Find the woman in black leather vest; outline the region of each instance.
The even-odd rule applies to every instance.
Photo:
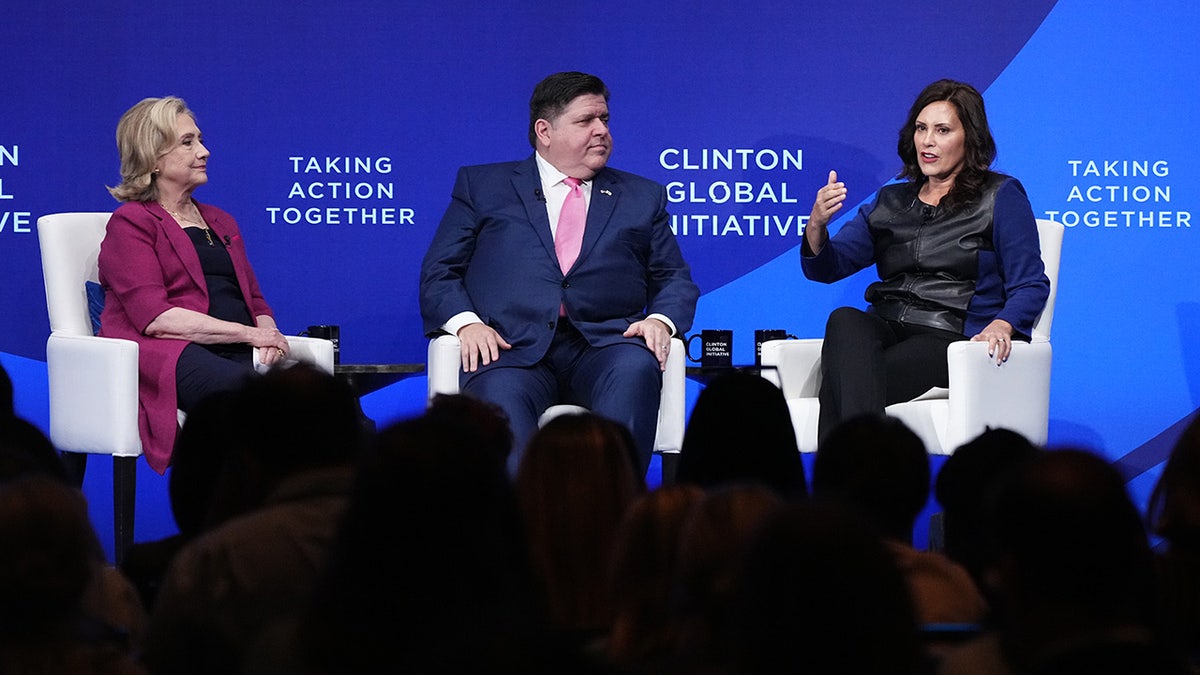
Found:
[[[831,170],[828,183],[818,191],[802,245],[802,268],[807,278],[831,284],[874,263],[880,278],[866,289],[867,310],[841,307],[829,316],[822,352],[819,435],[822,440],[841,421],[862,414],[881,414],[887,405],[912,399],[935,386],[947,387],[946,345],[957,340],[986,341],[998,366],[1010,357],[1012,339],[1027,339],[1048,296],[1049,284],[1041,259],[1036,222],[1023,188],[1016,179],[989,170],[997,152],[980,93],[968,84],[940,79],[925,88],[914,103],[899,134],[898,153],[905,166],[899,176],[907,181],[886,186],[831,238],[826,226],[843,205],[848,191]]]

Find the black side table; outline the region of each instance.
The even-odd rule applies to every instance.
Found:
[[[383,388],[408,377],[425,373],[425,363],[404,363],[402,364],[335,364],[334,369],[335,376],[349,384],[356,395],[360,397]]]
[[[706,385],[721,375],[737,372],[757,375],[761,376],[766,371],[775,371],[775,366],[747,365],[737,365],[724,367],[687,367],[685,371],[686,377],[701,384]]]
[[[426,367],[424,363],[394,364],[339,364],[334,365],[334,375],[348,384],[355,395],[356,399],[411,376],[424,373]],[[377,426],[374,420],[366,416],[359,405],[359,415],[362,427],[370,435],[376,431]]]

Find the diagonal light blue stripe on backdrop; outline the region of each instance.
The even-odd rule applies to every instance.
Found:
[[[1136,209],[1184,211],[1200,216],[1200,141],[1189,128],[1200,113],[1194,74],[1200,69],[1200,50],[1191,33],[1200,22],[1200,5],[1180,0],[1147,3],[1061,0],[1015,60],[986,92],[990,121],[1000,147],[999,168],[1021,178],[1039,215],[1049,211],[1116,211]],[[1200,233],[1193,228],[1109,228],[1078,225],[1066,231],[1054,334],[1055,352],[1052,397],[1052,442],[1092,445],[1128,470],[1146,470],[1162,460],[1155,441],[1200,405],[1200,357],[1187,346],[1185,325],[1195,323],[1195,288],[1200,287],[1200,272],[1193,262],[1200,253]],[[1143,183],[1169,187],[1171,202],[1145,205],[1121,198],[1100,203],[1069,198],[1073,188],[1095,185],[1133,186]],[[1070,161],[1109,163],[1166,161],[1168,176],[1075,176]]]

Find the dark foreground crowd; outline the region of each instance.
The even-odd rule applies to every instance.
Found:
[[[81,492],[44,434],[13,413],[11,382],[0,377],[0,673],[598,673],[602,674],[909,673],[1190,673],[1200,664],[1200,425],[1187,428],[1167,462],[1143,521],[1114,467],[1086,450],[1037,448],[1010,431],[989,431],[951,455],[935,477],[919,438],[893,418],[863,417],[847,421],[823,443],[806,477],[781,394],[761,377],[734,374],[710,382],[693,409],[674,481],[649,491],[635,467],[629,431],[596,415],[555,418],[533,436],[513,477],[504,468],[512,444],[507,422],[492,408],[466,397],[439,397],[422,416],[367,433],[352,393],[336,379],[299,365],[254,379],[237,391],[208,399],[190,414],[176,446],[168,491],[179,535],[136,545],[118,569],[106,562]],[[937,552],[912,547],[914,523],[929,501],[931,484],[940,509],[930,530]]]

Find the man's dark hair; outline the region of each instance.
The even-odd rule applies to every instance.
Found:
[[[562,72],[548,76],[536,85],[530,100],[529,143],[536,149],[536,139],[535,124],[538,119],[545,119],[551,121],[558,117],[573,100],[581,95],[590,94],[600,95],[607,101],[610,97],[609,90],[600,78],[593,75],[577,72]]]

